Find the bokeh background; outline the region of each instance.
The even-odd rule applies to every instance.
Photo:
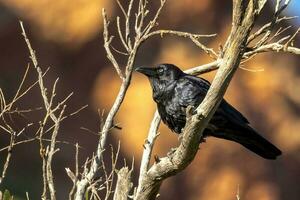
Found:
[[[244,64],[244,68],[259,71],[238,70],[226,94],[225,98],[245,115],[257,130],[282,149],[283,155],[276,161],[265,160],[246,150],[237,144],[209,137],[206,143],[202,144],[195,160],[185,171],[163,182],[160,199],[186,199],[190,200],[205,199],[233,200],[238,190],[242,200],[279,200],[283,199],[296,200],[300,198],[300,61],[299,57],[281,53],[280,54],[266,53]],[[105,7],[110,17],[123,15],[115,2],[110,0],[62,0],[58,1],[44,0],[0,0],[0,86],[8,97],[13,96],[29,61],[27,47],[22,37],[18,20],[23,20],[30,39],[39,59],[40,66],[44,69],[51,67],[46,77],[48,85],[59,76],[58,97],[64,97],[73,90],[74,94],[67,111],[73,111],[87,103],[89,107],[76,116],[64,121],[59,136],[60,140],[68,141],[72,144],[77,142],[83,147],[80,151],[81,163],[96,147],[97,136],[79,128],[84,127],[97,132],[99,123],[98,110],[109,110],[120,84],[120,80],[106,57],[103,47],[101,9]],[[129,162],[135,157],[134,183],[136,184],[139,164],[145,138],[156,106],[152,101],[150,87],[146,78],[138,74],[134,74],[131,86],[116,120],[123,129],[112,131],[109,137],[109,143],[115,145],[121,139],[121,159],[126,158]],[[202,40],[207,45],[216,48],[224,42],[230,30],[231,20],[231,1],[192,0],[168,1],[159,20],[160,28],[194,32],[203,34],[210,33],[218,33],[216,38]],[[14,150],[10,168],[1,190],[8,189],[20,199],[24,199],[27,190],[31,199],[39,199],[42,188],[41,167],[37,141],[19,146]],[[145,42],[138,55],[136,65],[152,65],[164,62],[174,63],[184,69],[209,62],[212,60],[186,39],[170,37],[158,38]],[[66,199],[71,183],[64,170],[65,166],[74,169],[74,145],[62,144],[54,160],[55,182],[59,199]],[[156,144],[154,154],[164,156],[168,150],[178,144],[178,137],[161,124],[159,137]],[[38,107],[42,105],[38,90],[34,90],[22,100],[24,106]],[[299,15],[300,11],[299,1],[293,0],[285,14],[292,15]],[[269,3],[265,9],[265,13],[259,20],[259,24],[264,24],[272,14],[273,4]],[[1,133],[0,146],[8,145],[8,138]],[[299,18],[284,25],[300,26]],[[37,120],[38,114],[34,114],[25,120],[32,121]],[[158,2],[150,3],[150,9],[155,10]],[[1,170],[5,152],[0,152]],[[214,72],[203,76],[211,81]],[[300,39],[298,35],[295,44],[300,47]],[[29,78],[34,80],[34,70]],[[123,65],[124,59],[118,56]],[[128,1],[120,1],[126,5]]]

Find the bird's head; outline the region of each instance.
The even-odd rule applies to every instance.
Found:
[[[179,78],[184,74],[183,71],[176,66],[172,64],[160,64],[156,67],[137,67],[135,70],[147,76],[150,80],[154,80],[155,79],[160,82],[171,82],[178,79]]]
[[[184,72],[176,66],[172,64],[159,64],[158,66],[154,67],[137,67],[135,70],[145,75],[149,78],[153,91],[154,97],[162,95],[162,93],[164,93],[167,88],[172,87],[176,81],[177,80],[182,76],[184,75]]]

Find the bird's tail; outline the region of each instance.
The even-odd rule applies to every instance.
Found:
[[[251,151],[266,159],[276,159],[277,156],[281,155],[281,151],[274,145],[257,133],[253,128],[246,124],[242,125],[235,125],[236,130],[229,130],[217,131],[213,133],[208,134],[210,135],[219,138],[230,140],[238,143],[242,145]]]

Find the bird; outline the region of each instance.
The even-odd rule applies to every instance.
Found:
[[[157,105],[158,112],[162,120],[171,130],[177,134],[180,134],[186,123],[186,113],[188,108],[197,108],[198,106],[203,100],[210,87],[210,82],[202,78],[184,73],[180,68],[172,64],[160,64],[154,67],[138,67],[134,70],[147,76],[150,82],[152,89],[152,96]],[[223,98],[214,114],[203,132],[203,139],[210,136],[232,141],[240,144],[263,158],[273,160],[282,154],[281,150],[274,145],[258,133],[255,129],[251,127],[249,121],[236,109]]]

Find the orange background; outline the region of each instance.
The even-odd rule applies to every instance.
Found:
[[[300,98],[299,57],[283,54],[265,53],[244,64],[243,68],[264,70],[253,73],[239,68],[226,94],[225,98],[245,115],[257,130],[282,149],[283,155],[276,161],[266,161],[236,144],[210,137],[205,144],[201,144],[199,153],[193,163],[182,173],[165,181],[160,192],[160,199],[210,199],[227,200],[234,199],[238,189],[242,200],[260,200],[299,199],[300,195]],[[80,151],[81,163],[96,147],[97,137],[79,128],[84,127],[97,132],[99,122],[97,110],[109,109],[119,88],[120,80],[106,57],[103,47],[101,8],[106,7],[110,19],[122,15],[115,2],[107,0],[63,0],[57,1],[45,0],[41,1],[27,0],[0,0],[0,85],[9,97],[15,91],[29,60],[27,48],[21,34],[18,19],[23,20],[30,39],[43,69],[52,67],[46,77],[48,86],[59,76],[58,97],[65,97],[71,90],[75,93],[68,105],[69,112],[89,103],[89,107],[76,116],[65,121],[59,134],[59,139],[73,143],[78,142],[83,147]],[[108,142],[115,145],[121,140],[121,152],[120,165],[124,157],[130,161],[135,156],[134,182],[136,185],[139,165],[144,142],[155,108],[148,79],[139,74],[134,74],[132,83],[116,120],[122,129],[110,133]],[[160,28],[177,30],[203,34],[216,33],[218,37],[202,41],[209,46],[218,49],[219,44],[223,44],[230,30],[231,20],[231,1],[218,1],[202,0],[200,4],[193,0],[168,1],[159,20]],[[187,39],[165,36],[163,39],[156,37],[142,45],[135,65],[154,65],[158,63],[173,63],[184,69],[210,62],[210,58]],[[41,192],[41,170],[37,142],[18,146],[14,152],[12,162],[2,189],[7,188],[14,194],[24,200],[26,190],[32,199],[38,199]],[[66,199],[71,183],[64,171],[65,167],[74,168],[74,147],[70,145],[59,145],[60,149],[54,160],[54,170],[58,199]],[[178,144],[177,136],[169,131],[165,125],[161,125],[159,137],[155,146],[155,154],[163,156],[173,147]],[[33,106],[41,105],[38,89],[24,99],[24,105]],[[271,15],[272,5],[268,4],[264,14],[259,20],[258,26],[264,24]],[[1,133],[1,146],[7,145],[7,138]],[[214,72],[203,76],[211,81]],[[151,10],[155,10],[157,4],[149,3]],[[119,55],[120,64],[124,67],[124,59]],[[299,47],[299,35],[295,43]],[[38,114],[29,120],[37,120]],[[113,28],[115,20],[111,20]]]

